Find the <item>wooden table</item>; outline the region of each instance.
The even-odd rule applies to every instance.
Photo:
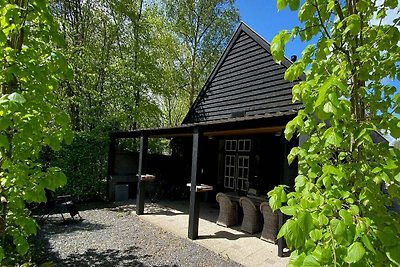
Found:
[[[213,190],[213,186],[208,185],[204,184],[200,184],[202,185],[196,185],[196,192],[204,192],[211,191]],[[191,187],[191,183],[187,183],[187,186],[190,187]]]
[[[141,175],[141,179],[139,180],[144,181],[151,181],[155,180],[156,176],[149,174],[144,174],[146,175]],[[139,174],[135,175],[138,176],[138,175]]]

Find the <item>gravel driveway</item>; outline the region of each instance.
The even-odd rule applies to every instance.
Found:
[[[80,213],[84,220],[80,222],[69,222],[63,223],[60,215],[52,215],[42,226],[35,241],[35,261],[41,263],[47,261],[53,261],[56,266],[241,266],[234,262],[229,261],[189,240],[178,237],[142,220],[132,212],[131,208],[117,207],[107,207],[98,204],[81,206]]]

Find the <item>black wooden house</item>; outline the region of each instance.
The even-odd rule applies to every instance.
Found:
[[[295,137],[291,142],[287,142],[283,135],[284,126],[297,114],[302,105],[298,103],[292,103],[292,87],[297,83],[284,80],[284,72],[293,63],[285,58],[280,65],[273,61],[270,51],[270,44],[243,23],[241,23],[188,113],[180,127],[144,129],[129,132],[117,132],[111,133],[109,172],[110,176],[114,174],[115,156],[115,143],[117,138],[140,138],[141,142],[137,171],[140,177],[150,168],[154,171],[158,166],[149,166],[146,159],[148,138],[172,138],[176,147],[175,154],[187,162],[187,166],[174,167],[174,172],[183,184],[191,183],[190,211],[188,236],[192,239],[197,239],[199,193],[196,193],[195,186],[202,183],[214,186],[214,193],[225,191],[245,192],[250,187],[264,195],[275,186],[279,184],[292,185],[297,172],[297,165],[288,166],[286,158],[291,148],[299,143]],[[143,214],[145,181],[138,180],[137,195],[137,214]]]

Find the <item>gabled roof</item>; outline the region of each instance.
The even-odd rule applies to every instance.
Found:
[[[281,64],[274,63],[270,50],[270,44],[244,23],[242,22],[239,26],[212,72],[189,111],[182,124],[194,123],[208,121],[222,120],[237,117],[247,117],[273,114],[279,112],[296,111],[301,108],[301,104],[297,103],[293,104],[291,91],[293,86],[299,81],[289,82],[284,79],[284,72],[292,63],[285,57]]]

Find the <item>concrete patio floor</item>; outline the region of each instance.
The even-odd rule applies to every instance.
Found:
[[[218,204],[201,203],[199,229],[199,238],[194,242],[222,256],[241,264],[245,266],[286,266],[289,259],[278,257],[278,246],[264,241],[260,240],[260,233],[252,235],[240,231],[240,225],[231,228],[227,228],[220,226],[215,223],[218,216]],[[161,201],[156,204],[146,202],[145,207],[145,214],[140,216],[140,218],[163,229],[183,238],[187,238],[189,217],[188,216],[189,203],[185,201]]]

